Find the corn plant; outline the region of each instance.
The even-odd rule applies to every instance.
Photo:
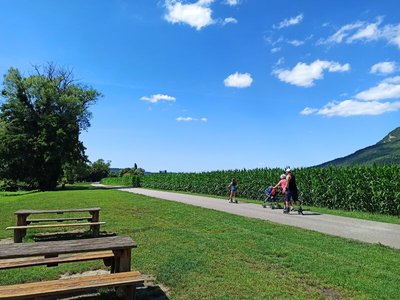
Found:
[[[334,209],[355,210],[395,215],[400,215],[400,165],[388,165],[380,166],[374,165],[372,166],[334,167],[320,168],[301,168],[294,170],[300,197],[305,204]],[[228,194],[228,185],[232,178],[238,178],[238,193],[239,197],[262,200],[264,196],[264,190],[266,186],[275,185],[279,180],[282,169],[276,168],[272,169],[264,168],[265,169],[239,170],[231,170],[195,173],[162,173],[145,175],[141,179],[141,186],[150,188],[198,193],[204,194],[224,196]]]

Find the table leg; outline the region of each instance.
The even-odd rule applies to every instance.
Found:
[[[48,258],[58,257],[58,254],[52,254],[50,255],[46,255],[43,257]],[[51,267],[58,266],[58,265],[57,263],[53,263],[51,264],[47,264],[47,267]]]
[[[125,297],[126,300],[134,300],[135,298],[136,287],[134,286],[127,286],[127,295]]]
[[[113,250],[113,251],[115,259],[114,271],[115,273],[122,272],[126,272],[131,270],[131,248],[127,248],[129,249]]]
[[[22,229],[14,229],[14,243],[22,243],[23,235]]]
[[[26,234],[26,229],[15,229],[14,232],[14,242],[17,243],[21,243],[23,238]],[[18,214],[17,217],[17,226],[26,226],[27,224],[27,216],[28,218],[29,214]]]
[[[93,237],[99,237],[100,225],[92,225],[91,228],[92,233]],[[92,216],[91,222],[99,222],[99,211],[91,211],[90,213]]]

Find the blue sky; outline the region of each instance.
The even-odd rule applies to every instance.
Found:
[[[110,160],[113,167],[130,167],[135,163],[149,171],[202,171],[266,167],[307,167],[346,155],[377,142],[400,124],[400,2],[396,0],[314,1],[209,0],[187,1],[159,0],[57,0],[0,0],[0,74],[5,74],[10,67],[17,67],[27,76],[34,66],[52,61],[61,66],[72,68],[76,78],[101,92],[104,96],[90,109],[93,115],[90,129],[80,135],[90,160]]]

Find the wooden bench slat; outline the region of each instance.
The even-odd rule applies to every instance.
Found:
[[[18,229],[25,229],[44,228],[63,227],[82,226],[87,226],[91,225],[92,226],[105,224],[107,222],[90,222],[86,223],[70,223],[54,224],[36,225],[16,226],[11,226],[6,228],[7,230]]]
[[[31,214],[35,214],[58,213],[75,212],[84,212],[99,211],[102,209],[100,208],[82,208],[80,209],[69,209],[49,210],[29,210],[25,209],[23,210],[19,210],[15,212],[16,215]]]
[[[1,245],[0,250],[0,259],[7,259],[27,257],[47,256],[51,256],[65,254],[89,252],[94,252],[108,250],[120,250],[137,247],[137,243],[127,236],[110,236],[106,237],[82,239],[49,241],[45,242],[25,243],[14,243]]]
[[[111,259],[115,256],[112,251],[100,251],[96,252],[80,253],[75,254],[65,255],[61,255],[57,257],[51,257],[47,258],[41,257],[34,257],[14,259],[10,259],[0,260],[0,269],[7,269],[23,267],[38,266],[43,265],[64,263],[84,261],[100,259]]]
[[[3,286],[0,286],[0,299],[21,299],[27,297],[32,297],[47,296],[59,294],[83,291],[98,288],[134,285],[139,285],[145,283],[139,272],[135,271],[126,272],[109,274],[103,274],[91,276],[84,276],[76,278],[72,278],[55,280],[20,284]]]
[[[74,220],[78,221],[85,220],[89,221],[93,218],[89,217],[71,217],[69,218],[57,218],[39,219],[28,219],[25,221],[29,224],[30,223],[47,222],[57,222],[70,221],[74,221]]]

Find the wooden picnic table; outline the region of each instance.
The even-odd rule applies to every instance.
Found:
[[[87,239],[65,240],[44,242],[28,243],[17,243],[0,245],[0,260],[5,260],[9,259],[33,257],[56,257],[63,254],[84,253],[111,250],[114,255],[114,266],[112,272],[126,272],[131,270],[131,249],[137,247],[136,242],[127,236],[111,236],[113,237],[91,238]]]
[[[92,276],[26,283],[0,286],[0,299],[10,300],[11,299],[37,299],[37,297],[46,297],[46,299],[56,299],[54,297],[71,293],[79,293],[87,291],[91,291],[107,287],[113,287],[118,288],[117,294],[124,297],[125,300],[134,300],[136,287],[143,284],[144,280],[140,273],[136,271],[131,271],[131,249],[137,247],[136,243],[129,236],[114,236],[110,237],[43,242],[29,243],[22,243],[4,244],[0,245],[0,265],[5,269],[41,265],[50,262],[49,266],[53,266],[59,263],[70,262],[91,259],[105,259],[101,253],[113,251],[113,258],[111,255],[112,263],[111,274],[99,274]],[[94,256],[90,258],[86,257],[82,257],[83,255]],[[65,259],[64,255],[71,255]],[[29,263],[29,259],[34,259],[30,262]],[[106,255],[107,259],[111,257]]]
[[[82,226],[89,225],[92,231],[93,236],[95,237],[99,236],[100,224],[105,223],[99,221],[100,217],[99,215],[101,209],[97,207],[93,208],[68,209],[48,210],[32,210],[28,209],[20,210],[16,211],[15,214],[17,219],[16,226],[6,228],[14,230],[14,242],[18,243],[22,242],[22,238],[26,235],[26,229],[31,228],[46,228],[59,227]],[[29,215],[50,214],[54,214],[61,215],[65,213],[89,213],[91,216],[84,216],[61,218],[60,217],[54,218],[28,219]],[[32,223],[47,222],[45,223],[53,222],[57,222],[72,221],[74,220],[79,221],[85,220],[90,222],[88,223],[78,223],[58,225],[51,224],[47,225],[29,225]]]

